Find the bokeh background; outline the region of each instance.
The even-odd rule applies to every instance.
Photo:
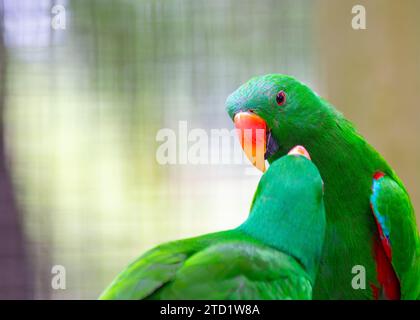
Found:
[[[259,177],[245,165],[159,165],[156,160],[156,133],[162,128],[178,129],[178,121],[186,120],[190,129],[233,128],[224,110],[224,102],[228,94],[251,76],[274,72],[291,74],[308,84],[342,111],[393,166],[406,185],[416,208],[420,210],[419,166],[420,160],[420,103],[420,1],[356,1],[142,0],[136,1],[86,0],[62,1],[0,0],[0,17],[0,298],[73,299],[94,299],[125,265],[143,251],[161,242],[236,226],[246,215]],[[351,26],[351,7],[357,4],[365,5],[367,15],[367,29],[355,31]],[[66,271],[66,290],[56,290],[51,287],[51,267],[62,264]],[[58,3],[65,7],[66,28],[57,30],[51,28],[51,8]]]

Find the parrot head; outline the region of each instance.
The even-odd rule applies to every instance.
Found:
[[[334,125],[334,116],[336,111],[323,102],[321,98],[308,87],[290,76],[279,74],[269,74],[262,76],[254,77],[241,86],[228,97],[226,103],[227,112],[233,121],[239,135],[241,144],[249,160],[261,171],[265,172],[265,160],[271,162],[284,155],[295,145],[303,145],[307,148],[308,137],[315,142],[323,131]]]

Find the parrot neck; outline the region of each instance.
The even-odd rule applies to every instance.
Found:
[[[291,256],[299,262],[308,274],[312,283],[314,283],[320,260],[325,236],[326,219],[322,191],[322,179],[316,166],[309,160],[303,157],[285,156],[271,164],[260,180],[252,204],[249,217],[238,229],[264,244]]]
[[[321,207],[313,208],[309,208],[307,204],[302,203],[302,200],[294,205],[290,206],[290,202],[285,199],[283,204],[280,198],[276,203],[268,203],[264,201],[255,201],[252,208],[250,216],[238,229],[269,246],[274,248],[295,258],[304,268],[311,278],[312,283],[314,283],[320,261],[325,233],[325,214],[306,214],[306,212],[310,213],[324,211],[323,203]],[[264,203],[264,207],[259,205]]]

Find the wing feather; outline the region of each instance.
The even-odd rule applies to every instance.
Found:
[[[370,200],[374,216],[377,224],[381,242],[385,252],[393,267],[400,281],[402,291],[401,298],[406,299],[414,299],[420,296],[420,240],[415,217],[414,210],[411,204],[409,197],[399,184],[390,177],[379,173],[375,175],[373,182],[372,193]]]
[[[310,299],[312,295],[312,287],[309,277],[298,262],[293,258],[272,248],[265,246],[251,238],[246,237],[239,233],[229,233],[229,236],[219,236],[201,239],[188,239],[166,244],[156,247],[139,258],[127,267],[111,284],[100,297],[100,299]]]

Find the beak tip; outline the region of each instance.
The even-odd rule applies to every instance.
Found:
[[[263,174],[266,170],[266,168],[265,163],[261,164],[260,166],[256,166]]]

